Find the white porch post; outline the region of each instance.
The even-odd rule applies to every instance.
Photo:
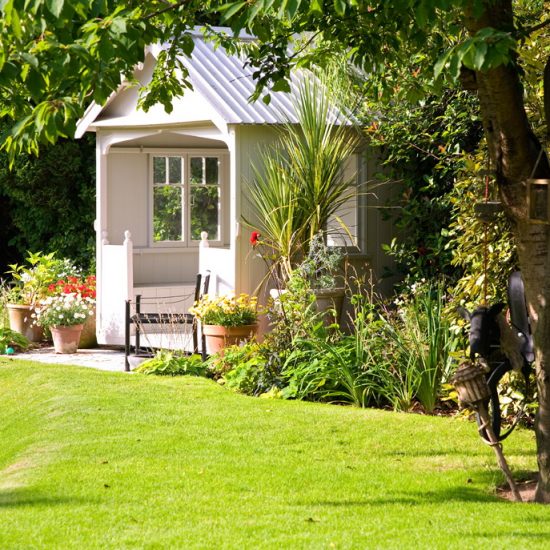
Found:
[[[102,313],[103,279],[102,275],[103,269],[103,246],[105,240],[107,243],[107,236],[107,155],[103,152],[101,132],[97,132],[96,141],[96,219],[94,224],[96,232],[96,336],[100,341],[100,335],[103,329],[102,318]]]

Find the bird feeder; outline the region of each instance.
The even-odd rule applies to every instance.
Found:
[[[526,179],[527,191],[527,198],[529,221],[536,224],[550,224],[550,179]]]
[[[490,392],[486,379],[484,370],[475,363],[471,362],[464,362],[457,370],[452,381],[458,393],[460,402],[464,405],[470,405],[474,407],[481,402],[489,398]]]
[[[489,223],[493,222],[496,218],[499,213],[503,212],[503,207],[500,201],[487,201],[474,204],[474,213],[482,222]]]

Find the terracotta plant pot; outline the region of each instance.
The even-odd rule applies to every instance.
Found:
[[[252,336],[256,334],[258,327],[257,323],[252,325],[245,325],[233,327],[228,327],[217,325],[203,325],[202,330],[205,337],[207,353],[211,355],[218,353],[222,356],[224,348],[233,345],[237,345],[244,341],[249,340]]]
[[[31,342],[38,342],[44,339],[44,333],[43,328],[34,324],[31,315],[34,311],[32,307],[28,305],[12,304],[7,304],[7,308],[9,317],[10,329],[15,331],[23,335]]]
[[[79,346],[80,349],[88,349],[97,347],[96,328],[96,317],[95,312],[89,317],[88,317],[84,323]]]
[[[67,326],[54,326],[50,327],[51,332],[54,345],[55,352],[61,354],[67,354],[76,353],[78,348],[81,334],[83,329],[83,324]]]

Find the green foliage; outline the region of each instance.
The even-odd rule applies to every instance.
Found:
[[[56,282],[69,276],[80,275],[79,269],[68,259],[59,259],[54,251],[47,254],[40,252],[27,252],[26,264],[10,264],[10,270],[6,272],[11,278],[7,292],[6,299],[11,303],[29,305],[34,305],[48,294],[48,287]]]
[[[9,169],[9,159],[5,153],[0,153],[0,210],[3,222],[0,227],[1,272],[5,271],[8,263],[19,262],[24,258],[27,250],[57,250],[60,256],[70,258],[87,271],[93,269],[95,254],[95,235],[93,227],[95,216],[95,145],[93,137],[85,137],[77,142],[61,141],[55,145],[43,148],[38,158],[22,153],[17,156],[13,168]]]
[[[312,238],[307,256],[299,265],[297,269],[302,277],[306,279],[312,289],[321,289],[334,288],[339,286],[337,276],[340,271],[343,257],[341,251],[337,248],[327,246],[324,239],[324,235],[321,231]]]
[[[8,328],[4,326],[0,326],[0,354],[5,353],[7,348],[10,347],[22,351],[28,349],[30,343],[26,337],[19,333]]]
[[[157,352],[154,358],[145,361],[136,368],[134,372],[145,374],[149,374],[167,376],[189,375],[194,376],[206,376],[207,372],[207,366],[202,360],[201,356],[196,354],[188,356],[177,352],[173,352],[165,350],[162,350]]]
[[[453,355],[460,341],[452,328],[452,324],[445,314],[445,297],[442,283],[434,284],[416,284],[411,287],[409,296],[405,295],[397,302],[398,310],[395,316],[387,318],[387,335],[394,346],[396,367],[401,374],[408,379],[412,377],[413,381],[410,387],[427,412],[433,412],[441,391],[441,383],[449,381],[454,366]]]
[[[283,386],[280,374],[275,363],[269,361],[271,352],[267,346],[253,342],[248,342],[241,346],[231,346],[225,349],[222,357],[214,357],[210,359],[210,365],[215,375],[221,376],[221,380],[227,388],[244,394],[258,396],[270,393],[270,395],[278,395],[281,387]]]
[[[450,288],[453,295],[453,309],[461,305],[467,308],[473,308],[486,301],[490,303],[507,302],[506,292],[508,279],[511,273],[517,269],[517,255],[509,221],[503,213],[499,213],[490,222],[484,222],[475,214],[473,205],[484,202],[484,197],[486,182],[482,174],[484,168],[483,155],[480,153],[466,158],[464,171],[459,177],[453,190],[449,196],[453,206],[452,218],[448,232],[448,248],[452,253],[451,265],[460,270],[463,276]],[[492,179],[489,183],[489,200],[497,200],[495,185]]]
[[[453,252],[448,231],[453,204],[451,193],[459,172],[464,166],[464,152],[475,150],[481,137],[481,126],[478,116],[477,98],[465,92],[448,90],[440,96],[432,96],[420,103],[414,104],[404,102],[388,105],[370,104],[368,109],[380,111],[379,117],[368,129],[374,143],[380,147],[386,169],[389,173],[390,179],[385,175],[378,176],[387,185],[399,186],[400,196],[389,205],[398,231],[398,237],[383,247],[396,261],[395,271],[405,277],[405,287],[418,280],[444,276],[452,280],[461,274],[451,263]]]

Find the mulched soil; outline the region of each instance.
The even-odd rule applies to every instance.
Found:
[[[538,479],[538,472],[529,472],[526,476],[526,478],[521,480],[514,480],[524,503],[533,503]],[[497,488],[497,494],[501,499],[512,501],[514,500],[512,493],[507,483],[505,483],[498,487]]]

